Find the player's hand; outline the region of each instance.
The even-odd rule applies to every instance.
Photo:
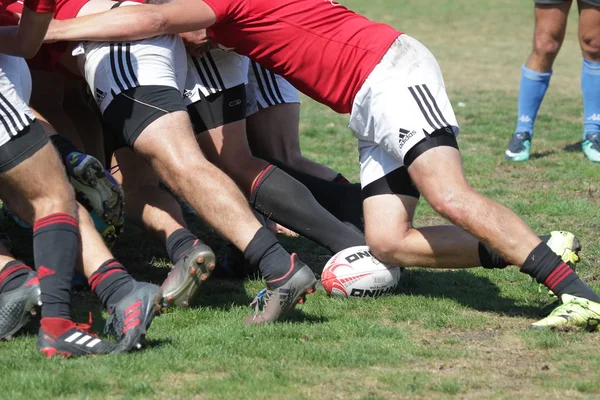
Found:
[[[207,52],[217,47],[217,45],[207,34],[206,29],[196,31],[181,33],[180,35],[187,49],[189,54],[194,57],[201,57]]]

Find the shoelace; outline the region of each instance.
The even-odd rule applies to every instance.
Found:
[[[108,318],[105,326],[104,333],[107,334],[114,336],[118,336],[118,334],[122,331],[123,327],[123,325],[119,319],[114,320],[116,319],[115,314],[113,309],[112,312],[109,312],[109,318]]]
[[[98,335],[90,331],[91,327],[93,323],[92,314],[90,311],[88,314],[88,322],[87,324],[83,323],[74,323],[74,325],[75,329],[83,331],[87,334],[93,337],[98,337]]]
[[[252,302],[251,301],[250,307],[254,309],[256,317],[263,311],[266,304],[274,292],[270,290],[266,289],[262,289],[256,296]]]

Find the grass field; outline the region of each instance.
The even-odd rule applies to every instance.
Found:
[[[73,360],[45,360],[35,349],[35,335],[24,335],[9,343],[0,343],[0,399],[74,398],[322,399],[488,398],[600,399],[600,334],[533,331],[526,329],[549,299],[528,277],[511,268],[504,270],[438,271],[411,269],[403,275],[396,296],[360,301],[345,301],[317,293],[286,322],[252,328],[242,324],[242,318],[252,312],[246,306],[261,287],[261,282],[208,281],[196,307],[168,312],[154,322],[148,336],[150,347],[136,354]],[[578,273],[596,289],[600,291],[600,165],[591,165],[581,153],[581,104],[579,82],[581,62],[577,40],[575,11],[537,125],[531,162],[511,165],[503,160],[503,152],[514,127],[520,67],[529,52],[533,25],[531,1],[515,0],[478,1],[470,0],[348,0],[343,3],[375,20],[385,21],[421,40],[432,50],[440,62],[461,127],[460,144],[469,181],[482,192],[514,210],[540,234],[561,228],[578,234],[584,247]],[[357,180],[356,144],[346,127],[347,119],[305,98],[301,126],[304,153]],[[132,226],[114,250],[137,278],[159,282],[168,274],[166,253],[138,228]],[[284,244],[319,271],[327,260],[327,252],[303,239],[284,239]],[[417,224],[424,225],[443,223],[425,203],[418,210]],[[83,321],[87,317],[81,313],[97,301],[89,293],[77,293],[75,307]],[[27,250],[16,238],[28,238],[5,221],[1,224],[12,237],[16,252]],[[218,252],[225,247],[213,233],[195,224]],[[98,314],[94,324],[99,330],[104,323]]]

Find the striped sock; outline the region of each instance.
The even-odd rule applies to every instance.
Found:
[[[553,252],[545,243],[540,243],[530,254],[527,258],[521,270],[522,273],[527,273],[556,294],[559,298],[563,294],[568,294],[579,297],[585,298],[592,301],[600,303],[600,297],[580,279],[567,263],[563,262],[560,257]]]
[[[89,277],[88,282],[90,287],[99,297],[106,308],[116,304],[131,292],[134,286],[133,284],[134,280],[125,269],[122,264],[114,259],[110,259],[105,262]]]
[[[54,317],[70,319],[71,283],[79,253],[79,230],[77,220],[71,215],[64,213],[55,213],[35,221],[33,229],[33,243],[35,264],[40,282],[43,318]]]
[[[27,266],[22,262],[18,260],[14,260],[7,263],[0,271],[0,293],[7,292],[16,289],[24,283],[28,274],[31,270],[31,268]]]

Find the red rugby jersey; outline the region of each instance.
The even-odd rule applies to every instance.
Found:
[[[219,43],[253,59],[265,67],[286,78],[298,89],[307,95],[341,113],[349,113],[355,96],[367,77],[394,41],[401,33],[388,25],[370,21],[332,0],[204,0],[216,14],[216,23],[207,32]]]

